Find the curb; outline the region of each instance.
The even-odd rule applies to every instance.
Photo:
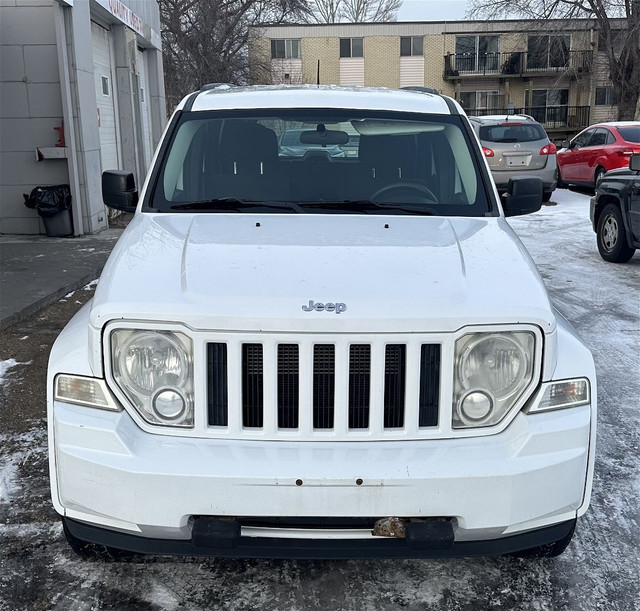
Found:
[[[84,286],[93,280],[99,277],[104,266],[103,264],[81,277],[70,282],[61,288],[43,297],[19,311],[6,316],[0,320],[0,330],[3,330],[31,316],[40,310],[52,304],[60,299],[70,292],[78,289]]]

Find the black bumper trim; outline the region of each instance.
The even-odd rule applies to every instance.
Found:
[[[238,558],[301,559],[350,559],[361,558],[404,559],[493,556],[516,552],[556,542],[568,535],[574,527],[576,520],[572,520],[539,529],[497,539],[454,542],[449,549],[417,549],[408,545],[405,539],[386,538],[342,540],[239,537],[234,546],[197,546],[190,540],[156,539],[123,533],[91,525],[63,517],[66,528],[75,537],[81,541],[141,554],[220,557]]]

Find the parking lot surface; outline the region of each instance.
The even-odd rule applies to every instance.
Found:
[[[624,266],[607,263],[600,258],[588,216],[589,194],[559,189],[539,213],[509,220],[536,262],[557,308],[579,330],[594,354],[598,375],[599,423],[596,466],[592,504],[567,551],[557,559],[526,560],[507,557],[412,561],[278,561],[143,557],[134,561],[105,563],[77,558],[64,540],[61,525],[50,503],[46,441],[45,378],[48,353],[55,336],[77,309],[92,296],[93,285],[78,290],[53,305],[0,332],[0,610],[202,610],[206,609],[243,610],[458,610],[499,609],[640,611],[640,500],[640,252]]]

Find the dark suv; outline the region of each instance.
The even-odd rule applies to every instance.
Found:
[[[630,159],[628,168],[617,169],[606,173],[598,184],[590,205],[590,216],[594,231],[596,232],[598,249],[603,259],[610,262],[623,263],[629,261],[635,252],[636,248],[640,248],[640,155],[633,155]]]

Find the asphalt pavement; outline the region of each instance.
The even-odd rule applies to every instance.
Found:
[[[63,238],[21,235],[0,235],[0,329],[25,319],[44,307],[56,301],[70,292],[85,285],[98,277],[113,247],[132,215],[123,215],[112,222],[110,228],[98,234]]]

